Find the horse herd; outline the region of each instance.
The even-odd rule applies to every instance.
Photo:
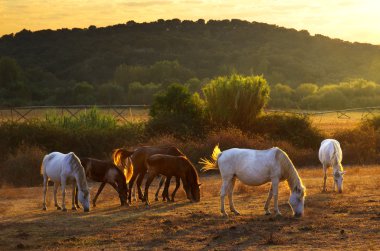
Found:
[[[165,181],[162,200],[173,201],[181,181],[187,197],[191,202],[200,202],[200,186],[199,177],[195,167],[187,157],[178,149],[172,146],[143,146],[131,151],[124,148],[120,148],[113,151],[113,161],[106,161],[89,158],[79,158],[72,152],[65,154],[57,152],[53,152],[45,156],[42,161],[41,172],[43,176],[43,210],[47,210],[46,203],[46,194],[49,180],[54,181],[54,202],[57,209],[66,211],[65,200],[66,185],[72,182],[73,191],[72,196],[72,210],[80,208],[78,200],[86,213],[90,210],[90,195],[87,180],[102,182],[93,200],[93,207],[96,207],[96,200],[106,184],[110,184],[118,193],[121,205],[131,205],[133,189],[135,181],[139,199],[145,202],[146,207],[149,208],[149,187],[155,177],[162,176],[155,198],[157,201],[160,188]],[[224,206],[224,199],[227,194],[229,201],[230,211],[238,216],[239,214],[234,205],[232,197],[236,178],[246,185],[257,186],[270,182],[272,182],[264,208],[266,214],[270,214],[269,205],[273,196],[274,200],[274,209],[277,216],[281,214],[278,207],[278,198],[279,182],[287,180],[290,190],[289,204],[296,218],[303,215],[306,190],[296,169],[287,154],[282,150],[276,147],[265,150],[257,150],[233,148],[221,152],[217,144],[214,149],[210,159],[201,159],[199,163],[203,166],[202,171],[213,169],[219,169],[222,177],[222,183],[220,196],[221,200],[220,210],[223,215],[227,216]],[[323,191],[326,191],[327,168],[333,166],[334,190],[336,186],[340,194],[343,190],[343,181],[342,152],[339,142],[333,139],[325,139],[321,144],[319,151],[319,159],[323,165],[324,179]],[[169,191],[170,180],[173,176],[176,180],[176,187],[169,198]],[[57,190],[61,185],[62,195],[62,202],[60,207],[57,201]],[[140,189],[145,176],[147,175],[144,192]]]

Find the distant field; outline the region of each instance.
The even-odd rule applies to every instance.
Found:
[[[350,129],[356,127],[363,119],[370,118],[375,115],[380,115],[380,110],[375,110],[372,114],[356,111],[347,112],[343,114],[338,112],[323,114],[314,114],[313,112],[303,111],[296,111],[299,112],[311,113],[310,117],[313,124],[323,132],[325,132],[328,136],[334,133],[335,131],[343,129]],[[79,112],[85,112],[87,109],[58,109],[54,110],[50,109],[39,109],[33,110],[23,109],[19,109],[16,111],[4,110],[0,110],[0,122],[9,120],[18,121],[25,121],[25,118],[29,120],[38,119],[42,119],[46,117],[46,114],[71,115],[75,115]],[[149,111],[148,108],[130,108],[128,109],[100,109],[101,112],[115,116],[120,123],[124,123],[127,121],[131,122],[144,121],[148,120],[148,115]]]
[[[201,176],[201,202],[192,204],[185,199],[184,192],[180,188],[176,203],[152,202],[151,209],[146,209],[141,202],[128,207],[119,207],[116,193],[109,187],[100,195],[97,208],[91,208],[91,213],[75,212],[62,212],[54,209],[52,199],[52,186],[48,192],[48,211],[42,211],[42,188],[0,188],[0,250],[21,249],[34,249],[107,250],[111,249],[146,250],[154,249],[161,250],[248,250],[262,249],[297,250],[313,249],[334,250],[380,250],[380,166],[346,167],[347,172],[344,183],[344,194],[339,194],[331,191],[332,179],[329,171],[328,193],[321,193],[322,183],[322,171],[320,167],[298,170],[307,189],[304,218],[294,219],[287,203],[289,192],[284,182],[280,187],[279,204],[283,217],[265,216],[263,208],[269,186],[268,184],[258,187],[249,187],[238,183],[235,189],[234,199],[235,205],[242,215],[225,218],[220,215],[219,191],[221,182],[220,175]],[[99,184],[92,184],[91,194],[93,197]],[[70,202],[71,190],[65,201]],[[273,200],[270,209],[273,211]]]

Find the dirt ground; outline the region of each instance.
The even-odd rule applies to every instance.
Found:
[[[90,213],[71,211],[66,212],[58,211],[53,207],[52,186],[48,192],[48,211],[42,211],[42,188],[0,188],[0,250],[24,249],[65,250],[220,250],[245,250],[268,249],[295,250],[316,249],[380,250],[380,166],[344,167],[347,172],[344,182],[344,194],[339,194],[332,191],[331,169],[328,178],[328,193],[322,193],[322,171],[320,167],[303,168],[298,171],[307,189],[304,218],[294,219],[287,203],[289,192],[285,182],[280,187],[279,204],[283,217],[265,216],[263,208],[269,184],[258,187],[250,187],[237,183],[234,195],[235,205],[242,215],[238,216],[222,217],[219,212],[220,205],[219,192],[221,181],[218,173],[201,176],[201,189],[202,197],[200,203],[188,203],[181,188],[174,203],[152,201],[152,206],[147,210],[142,202],[126,207],[120,207],[116,193],[111,187],[107,187],[100,196],[96,208],[92,208]],[[93,197],[99,184],[90,184]],[[67,207],[71,208],[70,189],[67,197]],[[154,190],[152,185],[152,199]],[[273,200],[271,206],[273,212]]]

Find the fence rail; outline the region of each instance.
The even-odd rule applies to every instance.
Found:
[[[34,118],[40,118],[42,114],[36,115],[36,111],[47,111],[51,110],[61,114],[62,115],[67,115],[71,117],[77,118],[77,114],[82,111],[86,111],[87,109],[91,109],[95,107],[108,113],[115,116],[115,118],[123,122],[127,122],[128,121],[127,117],[133,117],[132,109],[137,109],[144,110],[150,107],[147,105],[73,105],[69,106],[33,106],[11,107],[0,107],[0,121],[15,121],[13,122],[27,121]]]
[[[0,107],[0,121],[13,121],[15,122],[26,121],[37,118],[41,118],[41,114],[36,115],[37,112],[52,110],[63,115],[65,115],[76,118],[78,113],[95,107],[112,115],[121,122],[126,122],[133,117],[137,110],[142,110],[146,117],[147,113],[146,111],[149,107],[149,105],[73,105],[69,106],[32,106],[10,107]],[[349,113],[356,112],[361,113],[361,118],[364,119],[375,115],[376,111],[380,111],[380,106],[376,106],[374,107],[369,107],[355,108],[336,110],[319,111],[297,110],[264,109],[266,113],[295,114],[305,116],[315,116],[336,113],[337,118],[346,119],[350,119],[351,117]]]

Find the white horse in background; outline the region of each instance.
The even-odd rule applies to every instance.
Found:
[[[325,193],[326,189],[327,170],[329,166],[332,166],[333,170],[334,183],[333,184],[333,189],[335,192],[335,187],[336,185],[340,194],[343,190],[343,176],[345,172],[341,163],[342,159],[342,151],[340,145],[338,141],[334,139],[326,139],[321,142],[321,145],[319,151],[319,159],[323,166],[324,177],[324,181],[323,190]]]
[[[43,186],[43,210],[47,210],[46,203],[46,195],[48,184],[49,179],[54,182],[54,201],[57,208],[59,211],[61,208],[57,202],[57,192],[59,185],[61,185],[62,193],[62,210],[67,212],[65,205],[65,193],[66,183],[73,182],[72,206],[72,210],[76,210],[75,201],[75,186],[79,187],[78,188],[78,198],[83,207],[85,212],[89,212],[90,206],[90,195],[85,173],[84,169],[78,157],[72,152],[65,154],[58,152],[53,152],[49,154],[44,156],[41,168],[41,173],[44,179]]]
[[[212,156],[212,160],[201,159],[200,163],[203,164],[202,171],[213,169],[219,169],[222,177],[221,195],[221,213],[227,217],[224,207],[224,198],[227,193],[229,200],[230,210],[237,215],[240,214],[235,208],[232,198],[234,185],[237,178],[246,185],[257,186],[270,182],[272,183],[264,208],[267,215],[270,215],[269,207],[272,196],[274,197],[274,207],[276,215],[281,215],[278,206],[278,201],[279,181],[287,180],[291,190],[291,194],[289,200],[294,216],[298,217],[303,215],[306,190],[302,183],[297,171],[286,153],[280,149],[276,147],[266,150],[260,150],[242,149],[234,148],[221,152],[218,146],[215,146]]]

